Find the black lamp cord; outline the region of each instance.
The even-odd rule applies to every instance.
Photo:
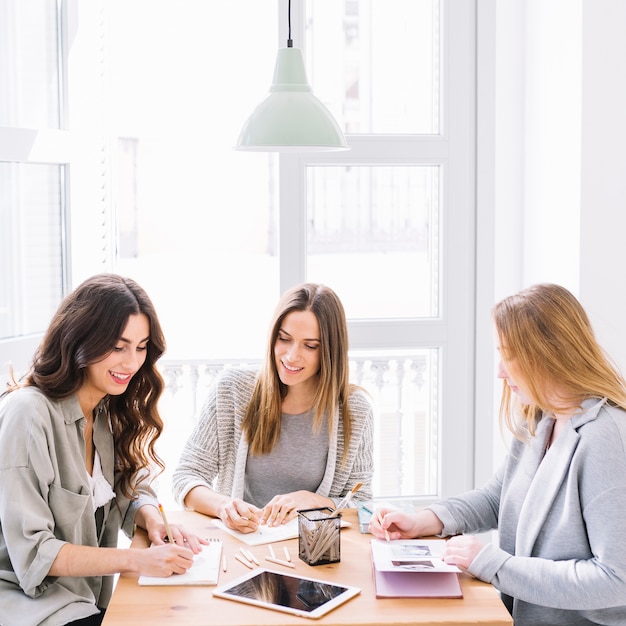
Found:
[[[288,5],[288,36],[287,47],[291,48],[292,46],[293,48],[293,42],[291,36],[291,0],[289,0]]]

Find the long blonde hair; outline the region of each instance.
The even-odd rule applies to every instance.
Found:
[[[536,425],[545,412],[557,412],[565,407],[577,410],[584,399],[607,397],[610,403],[626,409],[626,382],[616,366],[597,342],[587,314],[577,299],[566,288],[553,284],[538,284],[505,299],[494,307],[493,319],[501,346],[503,363],[512,362],[527,388],[532,403],[522,404],[504,380],[500,409],[500,425],[506,425],[517,438],[525,439],[525,433],[534,434]],[[551,392],[556,388],[560,391],[559,406],[555,406]]]
[[[314,428],[319,429],[324,419],[328,420],[329,430],[337,410],[340,410],[345,441],[344,460],[352,433],[352,420],[348,404],[349,395],[354,386],[349,383],[348,340],[347,326],[344,308],[335,292],[327,286],[313,283],[305,283],[289,290],[282,296],[275,310],[269,333],[265,360],[241,426],[252,454],[265,454],[271,451],[279,438],[282,412],[282,401],[289,388],[280,381],[274,357],[275,344],[284,318],[293,311],[312,311],[318,321],[320,332],[320,367],[318,375],[318,384],[314,400]]]

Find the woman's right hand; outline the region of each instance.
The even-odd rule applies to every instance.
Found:
[[[223,500],[219,510],[219,516],[223,523],[229,528],[245,533],[250,533],[257,530],[262,510],[238,498]]]
[[[408,539],[425,536],[440,535],[443,529],[443,524],[431,510],[425,510],[415,513],[409,513],[398,509],[382,507],[376,510],[369,523],[369,530],[376,538],[385,540],[396,539]]]
[[[132,568],[141,575],[159,577],[167,577],[174,574],[183,574],[192,566],[194,557],[193,551],[189,548],[175,544],[154,545],[147,549],[139,549],[129,548],[130,552],[134,555],[136,562],[136,567]]]

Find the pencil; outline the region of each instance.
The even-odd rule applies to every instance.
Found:
[[[239,554],[235,554],[234,558],[244,565],[250,569],[254,568],[253,564],[248,561],[240,556]]]
[[[247,550],[246,550],[242,547],[240,547],[240,551],[244,559],[252,565],[253,562],[252,557],[251,559]]]
[[[276,557],[272,544],[269,544],[268,547],[268,549],[272,558],[276,558]]]
[[[260,565],[259,561],[256,558],[252,552],[246,549],[244,552],[245,552],[245,555],[248,560],[257,564],[258,565]]]
[[[277,558],[269,557],[271,556],[266,556],[265,559],[266,560],[270,562],[278,564],[295,569],[295,565],[291,562],[282,560]]]
[[[174,542],[173,536],[166,516],[166,515],[162,505],[159,503],[158,507],[165,527],[168,539],[168,540],[172,545]]]
[[[227,570],[227,558],[225,554],[222,559],[222,568],[225,573]]]
[[[383,517],[379,509],[376,513],[376,518],[382,529],[382,525]],[[389,534],[387,529],[384,529],[384,530],[386,541],[390,541],[390,539]]]
[[[288,550],[287,546],[284,546],[284,551],[286,559],[286,560],[290,562],[291,561],[291,557]]]

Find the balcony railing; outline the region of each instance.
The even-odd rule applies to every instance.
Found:
[[[437,488],[438,426],[438,371],[436,350],[421,350],[416,353],[378,353],[374,355],[352,354],[350,358],[351,381],[365,389],[371,396],[374,409],[374,495],[378,497],[435,495]],[[161,370],[166,382],[166,389],[161,401],[161,412],[165,422],[165,431],[159,442],[159,452],[167,464],[166,472],[158,479],[157,485],[161,499],[171,503],[171,473],[176,465],[182,448],[194,425],[209,388],[219,373],[225,368],[243,365],[259,365],[257,360],[189,360],[161,360]]]

